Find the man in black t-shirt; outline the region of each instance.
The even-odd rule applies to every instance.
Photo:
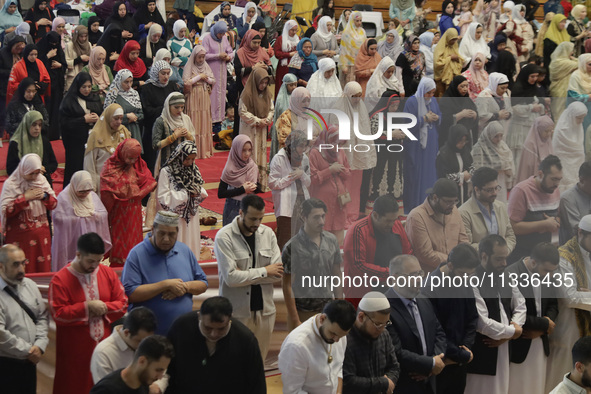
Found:
[[[148,394],[150,385],[163,376],[174,354],[174,350],[172,345],[165,336],[153,335],[142,340],[134,356],[133,362],[126,368],[112,372],[97,383],[90,392],[90,394]]]

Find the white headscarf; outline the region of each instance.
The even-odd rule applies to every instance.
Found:
[[[331,58],[322,58],[318,64],[318,69],[311,77],[307,84],[307,88],[310,93],[312,98],[329,97],[339,97],[343,94],[341,85],[336,75],[336,64]],[[335,71],[329,80],[324,77],[325,72],[330,70],[335,68]]]
[[[513,21],[517,24],[522,24],[527,23],[526,19],[520,15],[520,11],[526,11],[525,5],[521,4],[517,4],[512,10],[512,17]]]
[[[297,22],[294,20],[288,20],[285,24],[283,28],[282,37],[282,48],[281,48],[283,52],[290,52],[295,50],[300,40],[296,33],[293,37],[289,37],[289,32],[292,28],[297,26]],[[287,61],[287,59],[282,59],[282,64],[284,60]]]
[[[368,111],[363,100],[352,100],[353,96],[362,92],[362,86],[357,82],[353,81],[346,84],[343,93],[342,105],[344,106],[344,112],[348,115],[349,119],[354,119],[355,113],[358,113],[358,129],[360,133],[368,135],[371,134],[370,120]],[[367,152],[358,152],[353,149],[344,149],[346,155],[352,170],[365,170],[375,167],[377,160],[376,149],[372,146]],[[351,147],[364,142],[356,136],[353,129],[355,125],[351,121],[350,139],[344,142],[344,147]]]
[[[489,74],[489,84],[486,90],[489,90],[494,97],[498,97],[497,93],[497,89],[498,85],[504,84],[509,82],[509,81],[508,77],[504,74],[496,72],[492,72],[494,73]]]
[[[569,80],[568,89],[576,92],[580,94],[591,94],[591,74],[587,73],[586,69],[586,65],[591,59],[591,54],[587,53],[580,55],[578,59],[578,69],[574,71],[571,75]]]
[[[420,119],[428,113],[427,105],[431,102],[432,98],[430,99],[425,99],[425,94],[431,91],[437,87],[434,80],[430,78],[425,77],[421,79],[415,95],[414,95],[417,101],[418,113],[417,119]],[[428,133],[428,123],[424,122],[422,127],[420,129],[420,143],[422,148],[425,149],[427,145]]]
[[[561,191],[565,190],[572,186],[578,182],[578,174],[579,168],[585,160],[584,131],[583,124],[576,124],[576,117],[586,115],[588,111],[586,106],[582,102],[574,101],[564,111],[556,124],[552,142],[554,154],[559,157],[563,167],[563,178],[561,182]]]
[[[87,171],[77,171],[72,175],[70,183],[63,191],[69,196],[75,215],[79,217],[89,217],[94,215],[95,210],[93,198],[91,193],[88,194],[86,198],[79,198],[76,192],[86,191],[90,190],[95,191],[94,183],[91,174]]]
[[[242,18],[244,26],[248,25],[250,30],[250,27],[256,22],[258,15],[257,7],[255,3],[253,2],[249,2],[245,5],[243,14]],[[247,21],[247,17],[248,11],[251,7],[255,9],[255,14],[251,20],[249,24]]]
[[[166,48],[162,48],[157,51],[154,59],[154,63],[158,61],[163,60],[166,58],[172,59],[171,52]]]
[[[185,22],[183,20],[179,19],[174,23],[173,28],[174,37],[179,40],[181,40],[181,38],[179,38],[179,32],[182,30],[187,28],[187,26]],[[182,39],[186,39],[186,36],[185,38]]]
[[[491,58],[490,49],[486,42],[484,33],[481,35],[480,39],[476,40],[475,35],[478,27],[482,27],[484,32],[484,28],[479,22],[474,22],[470,24],[467,32],[464,36],[460,44],[459,49],[460,55],[466,60],[466,64],[471,59],[478,53],[482,53],[489,59]]]
[[[332,32],[328,30],[327,25],[328,23],[332,21],[331,17],[327,16],[322,16],[318,22],[318,29],[316,30],[316,34],[325,42],[327,43],[331,41],[333,36]]]
[[[376,69],[370,78],[367,84],[365,98],[366,106],[373,109],[380,99],[383,93],[388,89],[397,91],[400,93],[401,88],[400,86],[400,82],[396,77],[394,72],[389,79],[384,78],[384,73],[391,67],[395,67],[395,63],[390,57],[386,56],[381,60]]]
[[[175,102],[171,105],[173,105],[179,102],[185,103],[184,97],[182,93],[176,92],[172,92],[166,99],[163,108],[161,116],[164,121],[171,131],[173,131],[178,128],[186,128],[190,132],[194,132],[194,127],[189,116],[183,113],[182,112],[179,116],[173,117],[170,111],[170,102],[173,97]]]

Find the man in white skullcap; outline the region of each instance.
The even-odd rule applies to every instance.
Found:
[[[155,217],[152,232],[147,235],[143,242],[137,245],[130,251],[124,267],[121,279],[130,303],[129,310],[139,306],[144,306],[152,310],[157,317],[158,323],[156,334],[165,335],[175,319],[179,316],[192,310],[193,302],[193,296],[205,292],[208,286],[206,276],[198,263],[197,259],[189,247],[181,242],[177,242],[179,216],[174,213],[160,210]]]
[[[374,291],[366,294],[361,300],[358,306],[357,315],[354,326],[347,336],[347,345],[343,367],[343,393],[392,393],[398,380],[400,369],[390,335],[385,328],[390,324],[390,304],[385,295],[379,292]]]
[[[571,350],[575,342],[582,336],[591,336],[591,293],[588,289],[591,285],[591,215],[586,215],[579,222],[576,236],[559,248],[560,262],[561,283],[556,284],[557,288],[558,308],[558,316],[555,321],[556,327],[553,333],[549,336],[550,354],[547,365],[545,392],[551,391],[555,386],[561,382],[565,374],[569,372],[572,366],[572,357]]]

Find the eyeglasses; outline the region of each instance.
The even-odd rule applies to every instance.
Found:
[[[499,192],[500,190],[501,192],[502,186],[500,185],[495,186],[497,187],[484,188],[480,189],[482,190],[489,194],[494,192],[495,191]]]
[[[375,323],[371,317],[367,314],[365,314],[371,322],[372,322],[376,329],[380,330],[393,324],[392,323],[389,319],[386,323],[381,323],[379,324]]]

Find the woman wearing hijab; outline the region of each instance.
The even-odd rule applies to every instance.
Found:
[[[310,197],[308,190],[311,184],[309,160],[305,152],[309,142],[306,137],[305,133],[299,130],[294,130],[286,140],[285,145],[275,156],[270,165],[269,186],[272,191],[275,215],[277,219],[277,244],[281,250],[293,234],[297,234],[304,223],[301,216],[301,204]]]
[[[512,114],[511,99],[507,92],[509,84],[509,80],[506,75],[499,73],[491,73],[489,76],[489,85],[478,96],[475,101],[479,118],[479,127],[480,133],[490,122],[499,121],[505,127],[505,131],[508,131]]]
[[[70,41],[71,43],[71,37],[66,30],[65,26],[66,22],[64,18],[57,16],[52,22],[52,31],[56,32],[60,36],[61,40],[61,46],[64,51],[65,51],[66,46]]]
[[[460,32],[460,28],[456,26],[453,21],[455,14],[455,9],[456,3],[450,0],[445,0],[442,5],[442,12],[441,16],[439,20],[439,29],[442,36],[445,34],[448,29],[452,28],[456,30],[456,34]]]
[[[186,106],[185,110],[193,122],[196,127],[195,141],[199,148],[198,159],[210,158],[213,154],[212,126],[210,92],[215,81],[213,72],[205,60],[206,52],[205,47],[196,44],[183,72],[184,90],[186,97]]]
[[[50,184],[52,184],[51,175],[57,168],[57,161],[51,144],[47,137],[41,135],[43,120],[42,114],[34,110],[29,112],[25,115],[13,136],[11,137],[6,160],[6,171],[8,175],[12,174],[17,168],[22,157],[30,153],[35,153],[41,158],[44,169],[44,174]]]
[[[29,77],[34,80],[38,93],[46,103],[46,96],[50,91],[51,81],[50,76],[43,62],[38,58],[39,52],[35,45],[27,45],[22,52],[22,57],[12,68],[8,82],[6,97],[6,101],[10,102],[20,83],[24,78]]]
[[[234,57],[234,53],[226,35],[228,27],[224,21],[220,21],[211,27],[210,34],[203,37],[203,46],[206,51],[205,60],[211,69],[215,80],[210,94],[211,106],[211,115],[214,126],[214,131],[220,131],[221,122],[225,119],[226,96],[227,86],[227,65]]]
[[[214,22],[225,21],[227,25],[228,30],[232,30],[236,27],[237,23],[237,17],[231,13],[231,4],[227,1],[223,1],[220,6],[220,13],[214,16]]]
[[[74,173],[83,169],[85,144],[86,145],[89,133],[98,121],[103,109],[103,107],[97,94],[92,92],[92,81],[91,76],[87,73],[81,73],[77,75],[72,84],[72,89],[68,91],[60,106],[60,127],[66,158],[63,185],[67,186],[71,178]]]
[[[365,94],[365,90],[368,82],[371,76],[375,71],[381,60],[381,56],[377,52],[377,41],[374,39],[367,39],[361,47],[356,57],[354,68],[356,81],[361,85],[363,97]]]
[[[474,13],[477,17],[478,21],[483,25],[485,37],[486,41],[492,41],[496,35],[498,22],[505,14],[501,15],[501,1],[494,0],[485,3],[484,1],[480,0],[477,3]],[[503,5],[506,7],[513,3],[511,1],[505,1]],[[508,22],[505,19],[504,22],[499,22],[502,24]],[[480,11],[480,15],[478,15],[478,11]],[[511,6],[514,7],[514,4]]]
[[[129,132],[126,127],[122,125],[124,114],[123,110],[119,104],[111,104],[105,109],[97,122],[88,137],[84,158],[83,169],[89,172],[92,177],[95,190],[100,191],[100,175],[104,165],[107,160],[115,151],[120,142],[131,137]]]
[[[585,131],[583,127],[583,121],[588,114],[588,109],[582,102],[573,102],[565,110],[556,124],[552,141],[552,147],[554,155],[558,156],[563,166],[563,177],[559,187],[562,193],[574,186],[579,180],[579,168],[585,161],[586,154],[584,141],[585,139]]]
[[[435,38],[435,34],[429,31],[420,35],[419,38],[420,43],[419,50],[424,55],[425,59],[425,76],[429,78],[433,78],[434,74],[433,65],[433,43]]]
[[[318,69],[310,78],[306,87],[310,93],[311,96],[315,98],[330,97],[340,97],[342,94],[342,90],[341,85],[336,75],[336,63],[330,58],[324,58],[319,61],[318,65]]]
[[[407,32],[413,32],[413,20],[415,20],[416,13],[415,0],[393,0],[390,5],[389,9],[389,13],[390,19],[397,18],[400,22],[404,24],[404,30]]]
[[[150,33],[149,32],[152,27],[156,26],[160,26],[160,33],[162,33],[162,29],[165,23],[161,13],[158,9],[155,0],[147,0],[141,4],[137,11],[133,15],[133,20],[138,27],[139,39],[149,38]],[[154,55],[157,51],[153,51]]]
[[[204,182],[198,167],[195,163],[198,149],[194,141],[184,141],[177,146],[162,168],[159,174],[157,191],[158,201],[158,211],[163,210],[179,214],[178,236],[177,240],[187,245],[196,256],[200,256],[201,244],[199,214],[199,204],[208,195],[202,186]]]
[[[497,63],[500,52],[504,51],[506,47],[507,35],[501,32],[496,34],[493,40],[488,43],[490,50],[491,56],[490,60],[486,63],[486,69],[489,73],[497,71]]]
[[[100,192],[101,200],[107,210],[112,243],[112,248],[109,253],[110,267],[122,267],[131,249],[142,241],[142,209],[141,200],[154,190],[157,184],[140,155],[141,147],[138,141],[134,139],[125,139],[117,147],[114,153],[105,163],[100,176]]]
[[[251,74],[239,100],[238,113],[240,117],[240,134],[248,135],[253,143],[253,157],[259,168],[259,182],[263,190],[267,190],[267,149],[266,145],[268,125],[272,122],[274,111],[273,99],[267,88],[270,80],[270,76],[264,68],[256,68]]]
[[[281,86],[282,77],[289,72],[288,65],[291,59],[297,52],[297,46],[300,40],[300,39],[297,35],[298,25],[295,20],[288,20],[285,24],[281,35],[276,40],[274,44],[275,57],[277,58],[278,62],[275,79],[275,97],[276,97]],[[242,44],[240,46],[242,49]]]
[[[43,173],[43,167],[40,157],[36,154],[32,153],[23,156],[17,168],[5,182],[0,197],[0,221],[2,228],[2,232],[5,236],[5,242],[20,247],[24,252],[29,262],[27,268],[27,273],[50,272],[51,266],[51,234],[48,219],[47,211],[55,209],[57,204],[55,194]]]
[[[146,36],[139,41],[140,47],[140,58],[148,69],[152,66],[156,53],[161,49],[166,48],[166,41],[162,38],[162,34],[163,30],[160,24],[153,23],[149,29]]]
[[[179,70],[180,75],[182,76],[182,71],[190,56],[192,51],[192,45],[190,40],[186,37],[187,31],[187,27],[185,22],[181,20],[177,20],[174,24],[173,29],[174,35],[171,39],[167,41],[167,48],[172,54],[171,65]]]
[[[400,38],[396,30],[389,30],[386,34],[385,40],[379,42],[377,49],[379,55],[383,58],[390,57],[392,61],[396,62],[397,58],[403,52],[403,47],[401,43]]]
[[[88,73],[91,77],[92,83],[92,91],[98,94],[102,102],[104,102],[109,87],[113,80],[113,75],[110,67],[104,64],[106,57],[106,53],[105,49],[99,46],[95,46],[91,51],[88,65],[82,68],[82,72]]]
[[[117,26],[121,29],[122,33],[122,39],[126,42],[129,40],[139,40],[138,27],[136,23],[129,13],[125,2],[116,2],[113,6],[113,10],[111,16],[106,20],[104,25],[105,29],[110,25],[113,24]]]
[[[86,171],[78,171],[73,174],[70,182],[57,197],[57,207],[52,213],[53,235],[51,248],[52,258],[52,271],[56,272],[75,259],[77,251],[77,240],[81,235],[91,232],[99,234],[105,243],[105,252],[109,251],[111,247],[111,238],[109,230],[108,213],[98,195],[95,193],[91,175]]]
[[[260,21],[257,21],[252,25],[251,29],[259,32],[259,34],[261,37],[261,47],[266,51],[270,58],[274,56],[274,50],[272,46],[270,45],[267,32],[267,28],[264,22]]]
[[[579,101],[585,104],[588,109],[591,108],[591,104],[590,100],[591,94],[591,54],[586,53],[578,57],[578,69],[573,72],[570,76],[567,93],[567,102]],[[583,127],[585,132],[591,123],[591,111],[588,111],[587,115],[583,124]],[[589,138],[585,138],[586,151],[588,155],[591,153],[591,142]]]
[[[550,25],[552,20],[556,13],[552,12],[547,12],[544,17],[544,20],[536,35],[536,39],[534,53],[538,56],[543,57],[543,51],[544,45],[543,43],[544,37]]]
[[[37,45],[39,54],[38,59],[42,61],[49,74],[51,82],[50,90],[46,91],[45,98],[46,105],[50,118],[50,125],[48,131],[48,136],[51,141],[60,139],[59,122],[59,107],[64,95],[65,77],[67,66],[65,55],[60,43],[61,39],[57,32],[52,31],[43,37]]]
[[[14,38],[19,36],[25,39],[25,44],[33,44],[34,42],[30,34],[30,25],[26,22],[21,22],[16,28],[15,30],[10,33],[7,33],[4,37],[4,46],[8,45]]]
[[[6,110],[10,99],[7,99],[7,90],[9,79],[13,66],[21,60],[21,54],[25,46],[25,38],[18,36],[14,38],[7,44],[0,49],[0,129],[1,131],[8,114]]]
[[[51,31],[54,17],[53,11],[46,0],[36,0],[33,8],[29,9],[23,19],[30,25],[31,29],[30,33],[35,42],[39,41],[43,36]]]
[[[432,187],[437,179],[436,166],[435,161],[439,145],[438,140],[438,132],[442,115],[437,102],[433,97],[435,93],[436,85],[432,79],[422,78],[415,95],[409,98],[405,103],[404,112],[415,114],[418,123],[410,130],[418,141],[407,140],[404,144],[404,209],[406,213],[424,202],[427,195],[427,190]]]
[[[65,56],[67,64],[67,68],[65,86],[65,90],[67,91],[76,75],[87,65],[90,59],[91,45],[88,40],[88,27],[79,24],[75,29],[73,34],[72,41],[66,45]]]
[[[403,160],[403,153],[399,148],[393,147],[391,152],[389,149],[393,145],[402,145],[406,135],[400,130],[392,130],[392,140],[387,140],[387,128],[383,126],[387,119],[386,117],[388,113],[395,113],[400,109],[401,99],[400,95],[395,90],[385,90],[380,99],[370,113],[370,121],[371,133],[375,135],[382,132],[377,142],[384,145],[377,151],[377,161],[372,173],[372,186],[369,199],[370,204],[381,195],[386,194],[393,194],[396,199],[402,198],[403,192],[403,174],[402,170]],[[381,188],[383,178],[385,178],[385,188]],[[382,118],[382,130],[379,130],[381,116]]]
[[[492,121],[483,130],[480,137],[472,149],[471,153],[473,160],[473,165],[475,170],[482,167],[488,167],[498,171],[498,185],[502,188],[498,192],[497,199],[503,202],[507,203],[507,191],[513,184],[513,178],[515,175],[515,167],[513,154],[503,139],[506,132],[505,127],[499,121]]]
[[[449,136],[446,142],[440,149],[436,159],[437,177],[451,179],[458,185],[460,199],[457,206],[461,206],[469,198],[470,180],[474,170],[472,163],[472,157],[470,153],[470,132],[461,124],[452,125],[449,131]]]
[[[341,14],[339,20],[338,25],[336,30],[338,35],[339,35],[343,32],[347,25],[349,21],[352,11],[351,9],[344,9]]]
[[[453,29],[448,29],[435,48],[433,57],[434,61],[434,79],[437,85],[437,96],[440,97],[449,86],[453,79],[453,77],[460,74],[463,67],[464,61],[459,51],[458,43],[458,33]]]
[[[106,64],[112,69],[114,68],[115,64],[119,57],[122,51],[126,41],[122,37],[122,31],[118,24],[112,24],[106,28],[103,34],[96,45],[104,48],[107,54]]]
[[[439,146],[442,147],[448,142],[450,129],[454,126],[458,124],[462,125],[468,132],[468,150],[478,138],[478,117],[477,108],[474,102],[469,98],[469,84],[466,78],[460,75],[454,77],[449,87],[439,101],[440,109],[443,115],[439,132]]]
[[[552,100],[551,104],[552,112],[553,119],[559,119],[566,106],[566,98],[571,74],[578,69],[578,60],[573,57],[574,44],[570,42],[562,42],[551,55],[551,62],[548,68],[550,75],[550,96]]]
[[[524,4],[517,4],[512,11],[512,19],[507,22],[503,31],[508,36],[507,47],[513,54],[517,55],[518,64],[528,60],[533,50],[535,34],[531,25],[525,18],[526,8]]]
[[[321,132],[309,154],[311,183],[309,188],[310,196],[322,200],[326,205],[326,220],[324,226],[324,230],[328,231],[335,235],[341,247],[344,240],[344,234],[347,218],[343,213],[344,207],[339,204],[339,195],[344,195],[347,191],[347,185],[350,179],[351,173],[346,155],[342,150],[336,150],[339,143],[339,138],[338,127],[331,125],[328,129]]]
[[[288,66],[289,68],[289,72],[298,78],[298,86],[302,86],[306,87],[308,82],[313,74],[318,70],[318,59],[313,53],[313,46],[311,40],[308,38],[302,38],[297,46],[297,52],[291,59]]]
[[[18,5],[17,0],[9,0],[5,2],[0,11],[0,35],[4,34],[5,35],[13,32],[23,21],[22,17],[18,9]]]
[[[151,171],[153,172],[156,159],[156,152],[153,147],[152,131],[157,118],[161,115],[163,110],[165,101],[170,94],[177,91],[176,84],[170,82],[171,71],[171,66],[165,60],[159,60],[154,63],[149,72],[150,78],[142,88],[140,94],[144,117],[142,138],[143,158]]]
[[[88,20],[88,41],[92,44],[90,45],[96,46],[102,36],[103,33],[99,30],[100,24],[100,20],[98,16],[91,16]]]
[[[485,55],[481,53],[477,53],[473,56],[469,69],[462,73],[462,76],[465,77],[468,82],[470,99],[475,100],[479,93],[487,87],[489,83],[489,75],[485,69],[486,60],[487,60]]]
[[[405,42],[404,50],[396,61],[396,65],[402,69],[402,75],[404,90],[407,96],[410,96],[416,92],[419,83],[422,77],[424,77],[426,64],[425,61],[425,55],[419,50],[420,46],[420,40],[415,35],[410,35]]]
[[[282,86],[279,91],[275,104],[273,122],[271,130],[271,144],[269,161],[271,162],[273,158],[280,148],[279,145],[278,132],[277,127],[280,116],[289,109],[291,94],[297,87],[297,77],[293,74],[289,73],[284,76]],[[287,127],[291,128],[291,124]]]
[[[538,90],[536,85],[539,72],[539,67],[533,64],[527,64],[521,69],[511,95],[511,102],[513,111],[511,121],[511,132],[507,135],[506,140],[507,144],[514,154],[515,163],[519,163],[524,142],[530,129],[536,118],[545,114],[545,108],[538,98]]]
[[[341,37],[339,61],[339,65],[340,69],[339,76],[342,87],[346,85],[347,83],[355,80],[355,62],[357,55],[367,38],[366,33],[362,26],[362,15],[360,11],[355,11],[350,16],[345,29],[344,29]]]
[[[279,117],[276,124],[277,144],[279,150],[285,146],[285,142],[290,133],[294,130],[306,131],[309,117],[306,108],[310,108],[311,94],[307,89],[302,87],[298,87],[293,90],[289,99],[289,106]],[[321,131],[314,127],[312,132],[316,135]]]
[[[365,94],[365,102],[368,108],[374,108],[386,90],[390,90],[395,91],[400,94],[404,92],[402,81],[398,80],[395,75],[395,64],[391,57],[384,57],[380,62],[368,82]]]
[[[466,67],[478,53],[484,54],[486,58],[490,58],[490,49],[483,36],[483,28],[481,24],[477,22],[471,23],[466,34],[463,38],[459,46],[459,52],[462,58],[464,58],[464,67]]]
[[[257,6],[254,2],[249,2],[244,6],[244,11],[242,17],[237,19],[237,23],[236,27],[239,37],[242,38],[247,31],[257,22],[263,22],[263,18],[258,15]]]
[[[40,96],[38,95],[35,83],[31,78],[27,77],[21,81],[17,91],[8,105],[6,109],[6,116],[5,131],[11,136],[14,134],[26,114],[31,111],[35,110],[41,113],[43,117],[43,124],[42,128],[46,132],[49,126],[49,115],[44,105]]]
[[[218,199],[226,198],[223,213],[223,226],[230,224],[239,213],[241,200],[248,194],[261,192],[258,180],[259,173],[257,165],[252,158],[252,142],[248,136],[244,135],[238,135],[232,142],[232,146],[226,163],[222,173],[218,189]]]
[[[550,116],[545,115],[537,118],[532,126],[524,143],[521,158],[517,170],[517,174],[515,180],[515,184],[525,180],[537,173],[540,162],[550,154],[554,154],[552,144],[552,137],[555,125]]]
[[[544,63],[545,67],[548,67],[551,62],[551,55],[559,44],[563,42],[570,42],[570,36],[568,32],[565,27],[567,18],[561,14],[556,14],[553,18],[544,37],[543,45],[544,47],[543,51]]]
[[[577,57],[581,54],[586,52],[584,46],[586,40],[591,36],[588,31],[585,25],[584,21],[587,15],[587,9],[585,5],[581,4],[576,4],[573,8],[571,13],[572,17],[568,26],[567,27],[567,33],[571,36],[571,40],[574,44],[574,56]]]
[[[147,69],[143,61],[139,58],[140,50],[140,44],[136,41],[130,40],[124,46],[121,53],[116,62],[114,67],[114,71],[120,71],[126,69],[132,73],[133,81],[133,87],[136,89],[144,84],[148,77]]]
[[[313,47],[313,54],[316,55],[319,61],[326,57],[333,58],[339,54],[339,47],[335,36],[332,32],[334,26],[332,18],[326,15],[321,17],[318,23],[318,28],[314,34],[310,37]]]
[[[155,151],[159,152],[155,167],[154,173],[157,178],[162,163],[166,162],[174,150],[182,141],[187,140],[194,141],[195,130],[192,121],[189,116],[183,113],[185,106],[185,98],[182,93],[172,92],[166,99],[164,103],[161,115],[155,122],[152,131],[152,146]]]

